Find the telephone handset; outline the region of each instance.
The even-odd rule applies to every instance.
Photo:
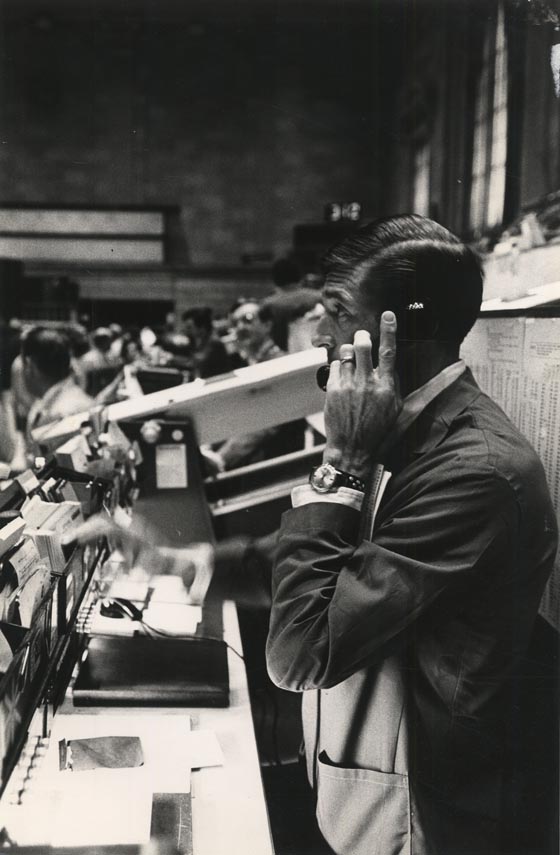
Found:
[[[397,344],[434,339],[435,326],[429,300],[425,298],[417,298],[401,307],[393,310],[396,316],[397,324]],[[319,387],[325,392],[329,376],[330,366],[326,364],[319,367],[316,374],[316,380]]]
[[[409,342],[430,340],[434,338],[435,330],[435,325],[429,298],[417,297],[399,308],[394,310],[397,321],[397,342]]]

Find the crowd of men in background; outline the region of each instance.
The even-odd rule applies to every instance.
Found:
[[[88,409],[97,403],[106,404],[131,397],[145,390],[133,379],[151,368],[175,369],[180,383],[225,374],[237,368],[271,359],[311,346],[311,334],[322,309],[318,281],[303,279],[297,264],[289,258],[277,260],[272,268],[273,294],[262,299],[239,298],[224,317],[215,316],[210,307],[196,306],[188,308],[179,319],[168,318],[162,328],[123,327],[116,323],[88,330],[83,324],[58,322],[40,323],[15,321],[3,326],[0,413],[0,464],[14,472],[27,467],[37,452],[32,431],[46,424]],[[253,434],[217,449],[206,449],[208,470],[220,471],[270,456],[287,442],[287,450],[299,442],[299,429],[284,437],[283,429],[266,434]]]

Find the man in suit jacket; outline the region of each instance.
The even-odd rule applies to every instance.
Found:
[[[213,457],[213,461],[221,471],[232,469],[291,452],[303,448],[304,441],[305,423],[302,419],[256,431],[249,431],[245,435],[227,440]],[[240,303],[233,311],[231,318],[236,337],[238,349],[249,365],[264,362],[286,355],[272,340],[272,315],[267,308],[254,301],[248,300]]]
[[[534,695],[537,685],[528,658],[540,598],[557,550],[557,527],[541,464],[532,449],[499,408],[481,392],[459,355],[459,345],[478,315],[482,291],[481,269],[473,253],[445,229],[424,217],[409,216],[374,223],[349,238],[326,257],[325,312],[315,342],[328,348],[331,366],[325,406],[327,468],[314,475],[312,484],[294,490],[294,509],[285,514],[278,539],[257,550],[243,541],[215,571],[228,595],[266,598],[270,555],[275,554],[272,615],[268,647],[268,670],[278,686],[302,693],[308,775],[316,790],[318,823],[334,852],[346,855],[496,855],[503,852],[542,855],[556,830],[547,811],[556,797],[531,759],[549,757],[549,772],[557,766],[557,749],[539,741]],[[83,542],[100,533],[100,520],[92,519],[73,535]],[[158,556],[191,574],[186,557],[168,550]],[[230,572],[243,553],[245,574]]]
[[[273,577],[273,604],[267,654],[269,673],[279,687],[303,693],[304,732],[309,777],[317,792],[317,820],[328,843],[339,855],[493,855],[508,850],[507,834],[515,824],[515,792],[523,783],[518,736],[524,689],[522,674],[541,595],[553,564],[557,542],[557,526],[542,466],[534,451],[496,404],[483,394],[459,356],[459,345],[478,315],[482,292],[481,266],[472,251],[437,223],[418,216],[404,216],[369,224],[329,252],[325,261],[324,314],[315,341],[328,347],[331,364],[325,403],[326,443],[324,462],[293,495],[293,509],[283,516]]]

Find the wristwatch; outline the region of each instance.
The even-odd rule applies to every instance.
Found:
[[[361,492],[365,492],[365,484],[363,480],[351,474],[338,469],[329,463],[323,463],[312,470],[309,477],[309,482],[311,486],[316,492],[324,494],[325,493],[335,492],[341,487],[348,487]]]

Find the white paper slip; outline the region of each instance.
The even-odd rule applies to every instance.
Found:
[[[194,769],[215,766],[220,766],[224,764],[224,758],[222,750],[214,731],[207,730],[191,731],[190,738],[190,746],[191,768]]]
[[[39,603],[46,592],[50,579],[50,575],[47,569],[43,564],[37,565],[33,574],[27,578],[26,582],[18,588],[16,592],[19,604],[19,609],[22,626],[27,627],[31,627],[34,614]]]
[[[95,772],[69,773],[72,777],[72,786],[68,786],[57,803],[56,815],[52,836],[52,845],[60,847],[122,845],[148,843],[150,836],[152,791],[145,780],[131,781],[131,774],[119,778],[108,774],[94,778]],[[80,775],[88,776],[91,780],[79,779]],[[114,774],[124,770],[113,770]]]
[[[28,469],[18,475],[15,479],[27,494],[40,487],[40,484],[38,479],[34,472],[30,469]]]
[[[153,589],[150,603],[159,603],[190,604],[190,599],[181,577],[173,575],[159,575],[151,577],[150,584]]]
[[[0,529],[0,556],[7,552],[13,546],[18,542],[26,526],[25,520],[20,518],[16,518]]]
[[[186,445],[183,443],[176,443],[172,444],[164,444],[156,446],[156,484],[158,489],[177,489],[186,488],[188,484],[187,471],[187,456]]]
[[[40,562],[40,556],[34,541],[29,537],[24,537],[18,548],[10,558],[10,563],[16,574],[20,586],[25,585],[28,579],[36,572],[37,566]]]
[[[151,789],[142,781],[132,784],[122,779],[115,781],[78,779],[79,773],[68,773],[70,779],[65,787],[45,788],[29,781],[22,805],[9,804],[2,808],[0,820],[14,843],[20,846],[50,847],[138,845],[148,842],[150,835],[150,819],[152,795]]]
[[[107,595],[109,598],[118,597],[140,602],[144,602],[147,597],[150,585],[147,581],[132,580],[127,577],[115,579],[110,585]]]
[[[37,494],[26,503],[22,509],[22,515],[27,523],[32,527],[37,528],[43,525],[49,517],[58,507],[56,503],[44,501]]]
[[[202,618],[202,611],[200,606],[195,606],[170,603],[150,603],[149,607],[143,611],[143,620],[148,627],[174,635],[185,635],[194,634]]]

